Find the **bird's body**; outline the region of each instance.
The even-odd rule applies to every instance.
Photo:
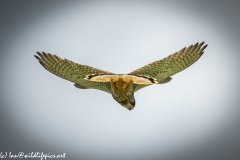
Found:
[[[116,101],[130,110],[134,108],[135,104],[134,91],[135,91],[134,84],[150,85],[156,83],[158,83],[155,79],[147,77],[145,77],[130,75],[121,74],[101,75],[91,74],[93,75],[87,75],[85,79],[87,80],[101,83],[106,82],[110,83],[110,90],[113,97]]]
[[[161,60],[151,63],[128,74],[116,74],[88,66],[75,63],[66,59],[63,59],[55,55],[43,52],[37,52],[39,56],[34,55],[39,61],[42,66],[49,71],[58,76],[67,80],[74,82],[75,87],[82,89],[86,89],[91,88],[98,89],[112,94],[113,98],[119,103],[123,106],[130,110],[134,108],[135,104],[134,92],[140,89],[149,85],[167,83],[173,78],[169,77],[183,70],[195,62],[200,58],[203,53],[203,50],[208,46],[206,45],[202,47],[203,43],[199,44],[197,43],[195,44],[183,49]]]
[[[114,99],[122,105],[127,107],[127,108],[131,110],[135,105],[134,93],[134,89],[133,80],[127,76],[123,75],[116,75],[115,78],[114,78],[110,80],[111,90],[112,95]]]

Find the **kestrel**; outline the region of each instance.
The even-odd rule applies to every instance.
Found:
[[[185,47],[177,52],[161,60],[156,61],[142,67],[127,74],[116,74],[89,66],[76,63],[72,61],[58,57],[58,56],[43,52],[36,52],[40,56],[34,55],[39,61],[42,66],[47,70],[52,73],[62,78],[73,82],[75,87],[82,89],[89,89],[91,88],[101,90],[110,93],[117,102],[131,111],[135,107],[135,103],[134,92],[147,86],[154,84],[161,84],[169,82],[173,78],[169,77],[185,69],[191,65],[195,62],[202,56],[203,52],[207,45],[203,46],[204,42],[201,43],[197,43],[188,47]]]

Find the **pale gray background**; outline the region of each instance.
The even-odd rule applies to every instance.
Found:
[[[104,159],[141,159],[145,160],[158,159],[183,159],[187,160],[210,159],[240,159],[239,90],[239,60],[240,32],[239,3],[235,2],[183,1],[132,1],[128,2],[92,1],[0,1],[0,73],[1,103],[0,118],[1,136],[0,151],[25,152],[42,152],[56,154],[66,153],[67,159],[87,159],[91,160]],[[168,84],[151,86],[136,92],[136,106],[133,111],[128,111],[113,100],[110,94],[96,90],[80,90],[75,88],[72,83],[59,78],[45,70],[33,56],[36,51],[46,51],[77,62],[117,73],[127,73],[150,62],[161,59],[179,50],[184,47],[204,40],[209,45],[201,59],[186,70],[174,76],[172,81]]]

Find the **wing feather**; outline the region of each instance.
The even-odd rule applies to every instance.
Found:
[[[156,79],[160,83],[158,84],[165,83],[171,80],[171,76],[187,68],[194,63],[201,57],[204,52],[203,52],[207,45],[203,46],[204,42],[201,43],[196,43],[195,45],[191,45],[187,48],[185,47],[179,51],[161,60],[156,61],[142,67],[129,73],[131,75],[139,75],[148,76]],[[148,85],[135,85],[135,91],[136,91],[143,88],[147,86]]]
[[[91,67],[86,65],[82,65],[66,59],[63,59],[55,55],[53,55],[49,53],[41,52],[43,53],[37,52],[38,56],[34,55],[39,61],[42,66],[47,70],[57,76],[75,83],[77,87],[78,86],[82,86],[82,88],[91,88],[101,90],[110,93],[110,85],[109,83],[101,82],[93,82],[83,79],[87,76],[85,75],[94,74],[115,74],[110,72]]]
[[[131,75],[142,75],[151,77],[155,78],[159,82],[161,82],[173,75],[185,69],[191,65],[195,62],[201,57],[204,52],[202,51],[208,46],[206,45],[203,46],[204,42],[200,43],[197,43],[186,48],[187,47],[185,47],[179,51],[161,60],[156,61],[144,66],[143,67],[129,73]]]

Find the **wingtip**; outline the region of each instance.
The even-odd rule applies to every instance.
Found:
[[[46,57],[49,55],[47,53],[42,51],[42,54]]]
[[[34,55],[35,58],[39,60],[41,59],[36,55]]]
[[[208,44],[205,44],[202,48],[203,50],[208,47]]]
[[[40,56],[42,53],[37,51],[36,53]]]
[[[198,48],[202,51],[209,45],[207,43],[206,45],[204,41],[200,43],[197,45],[201,47]]]
[[[201,46],[204,45],[203,47],[205,47],[206,48],[208,46],[208,44],[205,44],[205,41],[201,42],[199,45],[201,45]],[[204,44],[205,44],[205,45]]]

